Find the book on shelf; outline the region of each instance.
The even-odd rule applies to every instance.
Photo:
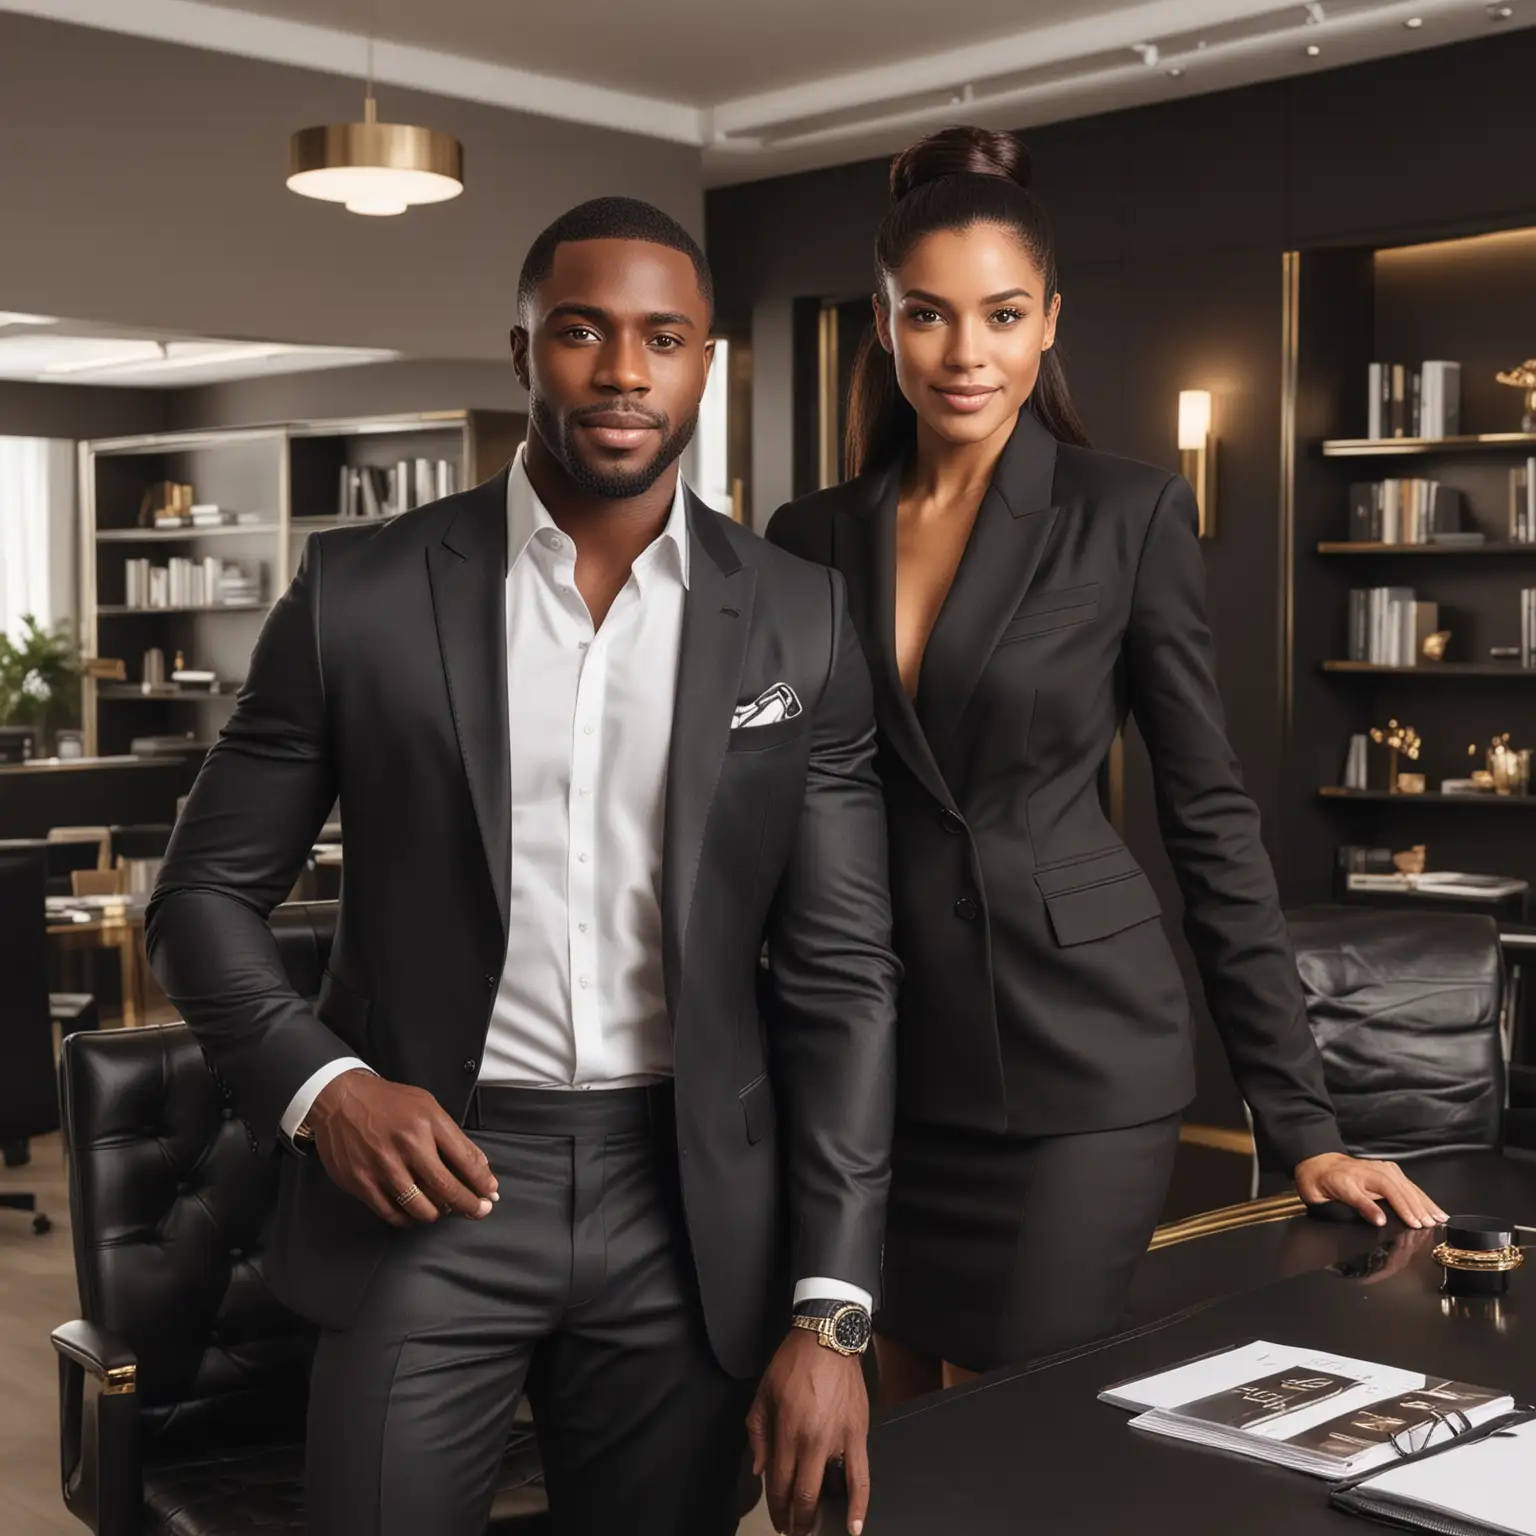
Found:
[[[1525,588],[1520,591],[1520,612],[1521,626],[1520,663],[1523,669],[1536,667],[1536,588]]]
[[[1458,534],[1462,527],[1464,497],[1458,488],[1427,479],[1393,479],[1377,482],[1358,482],[1350,486],[1349,537],[1352,541],[1391,544],[1424,544],[1437,541],[1440,536]]]
[[[1509,470],[1508,541],[1517,544],[1536,544],[1536,456]]]
[[[1415,589],[1406,586],[1350,590],[1348,613],[1348,660],[1383,666],[1415,666],[1421,660],[1425,639],[1439,629],[1438,603],[1417,600]]]
[[[1370,363],[1368,373],[1368,437],[1377,440],[1399,437],[1432,439],[1457,436],[1461,429],[1461,363],[1447,360],[1429,360],[1416,365],[1381,362]]]
[[[1508,1392],[1369,1361],[1255,1340],[1104,1391],[1100,1399],[1139,1412],[1130,1424],[1146,1432],[1225,1450],[1332,1480],[1362,1473],[1414,1455],[1509,1413],[1515,1405]]]
[[[124,561],[124,606],[138,610],[215,607],[235,603],[258,603],[261,599],[264,566],[251,568],[210,557],[200,560],[174,557],[163,565],[153,565],[146,557]]]
[[[458,486],[458,468],[451,460],[415,458],[398,460],[392,467],[342,465],[339,474],[337,517],[343,520],[365,520],[391,517],[456,493]]]
[[[1355,874],[1396,875],[1391,848],[1346,844],[1337,849],[1337,859],[1340,872],[1346,877]]]

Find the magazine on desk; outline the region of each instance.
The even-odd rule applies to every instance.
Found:
[[[1101,1400],[1139,1411],[1131,1426],[1151,1433],[1223,1449],[1329,1479],[1354,1476],[1416,1454],[1443,1440],[1447,1441],[1511,1410],[1512,1398],[1501,1391],[1376,1363],[1263,1341],[1257,1341],[1106,1389]]]

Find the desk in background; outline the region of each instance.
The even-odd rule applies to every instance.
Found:
[[[177,800],[188,792],[203,759],[200,749],[189,755],[169,757],[115,757],[0,765],[0,839],[42,838],[55,826],[174,823]]]

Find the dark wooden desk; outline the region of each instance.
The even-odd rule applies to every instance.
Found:
[[[1182,1262],[1210,1261],[1207,1282],[1221,1284],[1223,1267],[1241,1283],[1315,1261],[1334,1264],[1196,1305],[1127,1333],[1023,1370],[995,1373],[964,1389],[921,1400],[879,1420],[871,1436],[873,1498],[867,1536],[950,1536],[1017,1531],[1048,1536],[1126,1536],[1130,1532],[1193,1536],[1305,1536],[1313,1532],[1368,1536],[1370,1525],[1328,1509],[1323,1481],[1197,1447],[1175,1444],[1131,1431],[1128,1413],[1097,1402],[1097,1393],[1111,1382],[1158,1370],[1190,1356],[1257,1338],[1296,1343],[1507,1388],[1520,1400],[1536,1401],[1536,1262],[1513,1274],[1510,1294],[1497,1303],[1456,1303],[1439,1295],[1440,1272],[1429,1256],[1435,1235],[1394,1228],[1385,1238],[1363,1225],[1328,1224],[1305,1217],[1216,1233],[1150,1256],[1150,1264],[1178,1251]],[[1536,1163],[1526,1160],[1461,1158],[1424,1171],[1423,1181],[1452,1210],[1482,1210],[1536,1225]],[[1261,1256],[1241,1252],[1248,1241]]]

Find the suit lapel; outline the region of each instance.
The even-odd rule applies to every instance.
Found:
[[[862,515],[838,517],[834,525],[834,562],[843,573],[848,587],[851,618],[859,634],[869,637],[869,657],[879,727],[915,777],[941,804],[954,810],[953,799],[900,678],[895,649],[896,520],[900,481],[900,463],[870,480]]]
[[[920,674],[915,711],[936,759],[942,764],[951,739],[1005,627],[1031,585],[1059,514],[1052,502],[1056,441],[1026,408],[1000,458],[951,587],[929,639]]]
[[[689,493],[687,500],[690,542],[689,585],[685,601],[666,791],[662,888],[664,975],[669,1012],[676,1020],[684,944],[709,811],[728,746],[732,714],[738,699],[752,615],[756,572],[741,562],[714,513]]]
[[[509,913],[511,842],[511,799],[507,680],[506,575],[507,545],[507,471],[464,494],[441,540],[428,546],[427,561],[437,633],[457,739],[505,940]]]

